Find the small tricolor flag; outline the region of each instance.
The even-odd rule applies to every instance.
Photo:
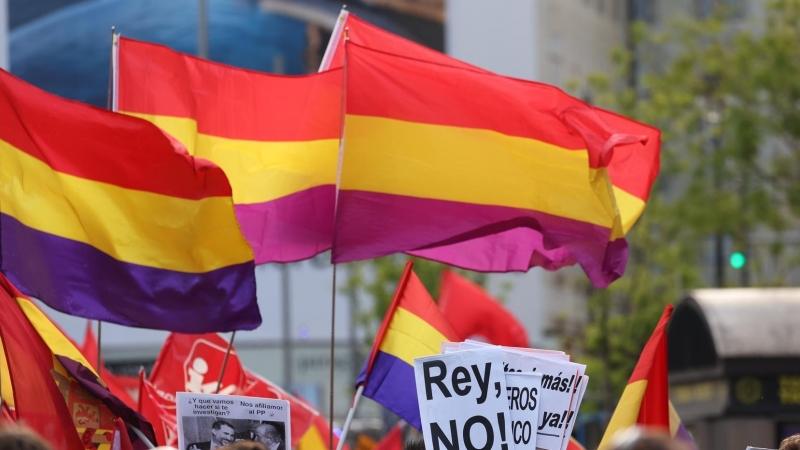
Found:
[[[0,333],[3,349],[3,370],[10,382],[2,391],[3,403],[14,404],[15,419],[36,431],[57,449],[78,450],[88,446],[108,448],[116,419],[121,418],[125,423],[135,426],[152,440],[154,435],[151,425],[140,415],[111,393],[85,358],[56,325],[52,323],[32,301],[17,290],[9,280],[0,274]]]
[[[189,332],[222,331],[256,328],[261,322],[255,294],[255,278],[252,251],[241,234],[233,208],[230,186],[221,169],[206,161],[195,159],[150,122],[55,97],[0,70],[0,200],[0,269],[20,290],[67,314],[132,326]]]
[[[674,438],[693,445],[693,441],[682,423],[669,398],[667,337],[666,329],[673,310],[672,305],[667,305],[654,331],[645,347],[614,412],[598,449],[609,449],[614,436],[617,432],[633,426],[639,426],[653,430],[667,432]]]
[[[554,270],[578,262],[594,285],[603,288],[623,274],[627,260],[627,245],[607,166],[616,145],[647,140],[645,136],[628,135],[609,128],[588,105],[551,86],[391,55],[347,42],[346,112],[332,257],[334,264],[406,252],[469,269],[489,272],[524,271],[535,265]]]
[[[122,38],[119,47],[119,112],[146,119],[157,125],[183,144],[192,155],[210,160],[224,170],[232,186],[236,212],[242,231],[253,249],[256,263],[299,261],[331,248],[337,163],[341,122],[342,70],[304,76],[280,76],[235,68],[175,52],[163,46]]]
[[[440,353],[441,343],[447,341],[456,341],[457,337],[426,289],[412,269],[414,263],[409,261],[406,266],[386,315],[378,332],[369,358],[366,362],[356,382],[357,386],[364,385],[363,395],[382,405],[419,430],[421,426],[421,421],[416,393],[414,370],[414,358],[433,355]]]

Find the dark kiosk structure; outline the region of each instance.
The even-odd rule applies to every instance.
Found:
[[[800,432],[800,289],[707,289],[693,291],[675,308],[668,330],[670,397],[678,413],[692,435],[699,449],[714,450],[744,449],[749,445],[756,447],[776,448],[782,438]]]

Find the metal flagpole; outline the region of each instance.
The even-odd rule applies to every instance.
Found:
[[[235,337],[236,331],[233,331],[229,342],[220,372],[218,382],[215,393],[219,393],[219,392],[228,360],[232,349]]]
[[[333,430],[334,408],[334,382],[335,340],[335,321],[336,287],[337,264],[333,264],[332,289],[331,325],[330,359],[330,373],[329,412],[329,450],[333,450]]]
[[[362,383],[358,388],[354,397],[353,402],[349,411],[343,427],[339,442],[336,450],[342,450],[353,418],[364,389],[364,385]]]
[[[115,111],[116,101],[115,103],[116,89],[117,67],[116,63],[118,54],[118,35],[115,30],[115,26],[111,26],[111,50],[109,62],[109,75],[107,97],[107,110]],[[97,357],[96,366],[98,373],[101,373],[102,359],[102,321],[97,319]]]
[[[151,441],[143,434],[143,432],[133,425],[127,424],[134,432],[144,443],[149,449],[154,449],[155,447]]]
[[[101,349],[101,339],[102,321],[98,320],[97,323],[97,355],[96,367],[99,375],[101,372],[101,364],[102,359],[101,354],[102,354]]]
[[[291,391],[293,374],[292,366],[293,358],[290,321],[291,323],[290,290],[290,274],[288,264],[287,263],[280,265],[281,275],[281,281],[283,320],[283,341],[284,385],[288,391]]]
[[[197,53],[200,58],[208,59],[209,55],[208,23],[208,4],[207,0],[198,0],[198,48]]]
[[[329,69],[331,63],[335,52],[338,47],[338,44],[341,38],[349,13],[346,9],[348,5],[343,5],[332,32],[331,37],[327,46],[318,72],[322,72]]]

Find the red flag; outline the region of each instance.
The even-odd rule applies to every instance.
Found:
[[[139,403],[138,410],[153,426],[157,443],[161,446],[169,446],[173,447],[177,446],[177,424],[175,416],[175,393],[170,393],[160,392],[148,381],[144,378],[144,371],[142,371],[139,378],[140,384]]]
[[[291,442],[296,445],[306,433],[312,425],[316,417],[320,415],[313,407],[303,400],[297,397],[291,395],[278,386],[268,381],[249,371],[245,371],[247,383],[243,395],[264,398],[271,398],[287,400],[290,404],[291,420]]]
[[[15,414],[12,410],[4,401],[0,400],[0,425],[5,424],[15,424],[16,422]]]
[[[133,446],[130,440],[125,423],[119,418],[117,418],[114,425],[114,433],[112,442],[111,446],[111,450],[133,450]]]
[[[81,353],[85,358],[98,372],[100,377],[114,395],[121,400],[132,409],[137,409],[137,403],[132,397],[128,390],[120,383],[117,376],[108,371],[102,363],[98,365],[97,361],[98,351],[98,346],[92,328],[92,322],[89,321],[86,328],[84,342],[82,346],[78,347]]]
[[[403,450],[403,435],[402,431],[403,427],[403,422],[400,422],[391,428],[391,429],[377,445],[374,450]]]
[[[524,327],[512,313],[506,309],[479,286],[471,281],[446,269],[443,273],[439,296],[439,305],[445,317],[462,340],[475,336],[482,336],[493,344],[514,347],[528,347],[529,343],[527,334]]]
[[[99,367],[97,359],[98,353],[98,346],[92,327],[92,322],[87,320],[87,323],[83,345],[79,347],[80,351],[91,365],[97,369]]]
[[[73,419],[64,398],[53,377],[54,365],[54,358],[50,349],[29,321],[15,299],[19,297],[26,298],[0,273],[0,308],[3,312],[0,316],[0,338],[8,365],[14,397],[15,412],[19,421],[36,432],[46,440],[57,450],[82,450],[83,446],[77,434]]]
[[[215,332],[201,335],[191,335],[172,333],[168,337],[157,359],[149,378],[150,382],[160,391],[171,393],[181,392],[216,393],[219,376],[229,343]],[[245,372],[234,349],[232,348],[218,393],[230,395],[242,395],[245,385]]]

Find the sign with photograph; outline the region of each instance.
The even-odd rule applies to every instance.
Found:
[[[176,397],[178,426],[178,450],[214,450],[237,441],[249,440],[261,442],[270,450],[287,450],[292,449],[290,439],[291,431],[289,402],[285,400],[226,395],[178,392]]]

